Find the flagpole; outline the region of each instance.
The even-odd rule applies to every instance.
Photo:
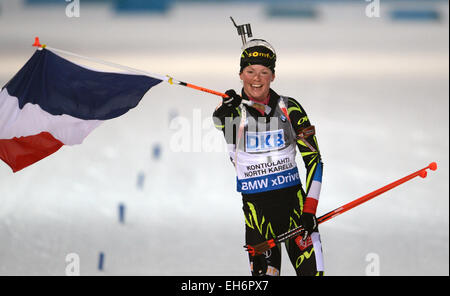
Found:
[[[72,52],[51,47],[40,43],[39,37],[35,37],[35,41],[32,45],[33,47],[37,47],[38,49],[42,49],[46,48],[53,51],[68,55],[87,60],[112,67],[120,69],[134,73],[144,75],[164,81],[168,82],[170,84],[174,84],[183,86],[215,95],[225,98],[230,97],[226,94],[199,86],[193,84],[180,81],[173,78],[168,75],[164,76],[162,75],[149,72],[134,68],[111,62],[95,58],[85,56],[77,54]],[[258,106],[264,108],[268,114],[271,108],[259,103],[248,100],[243,99],[241,102],[249,106]]]

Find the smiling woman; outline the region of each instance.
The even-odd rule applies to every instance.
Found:
[[[233,90],[228,90],[222,103],[215,111],[213,115],[216,127],[223,131],[232,161],[235,167],[237,176],[237,191],[242,194],[246,229],[246,245],[271,239],[282,231],[302,224],[305,230],[299,238],[293,239],[286,246],[289,257],[298,275],[323,275],[323,263],[320,236],[317,227],[316,212],[322,180],[322,162],[314,132],[309,133],[305,132],[313,129],[304,110],[298,102],[292,98],[279,95],[269,87],[274,78],[276,56],[275,51],[269,43],[260,39],[254,39],[245,44],[241,55],[239,76],[243,83],[242,98]],[[281,248],[274,248],[264,254],[249,253],[250,268],[253,275],[280,275],[281,261]],[[307,167],[306,194],[303,188],[295,159],[297,146]],[[263,108],[246,106],[241,103],[243,98],[265,105]]]
[[[240,73],[240,77],[243,83],[244,90],[248,97],[254,101],[265,103],[267,104],[269,97],[270,84],[275,78],[275,74],[271,70],[264,66],[260,65],[249,65]]]
[[[262,39],[252,39],[243,46],[240,63],[240,71],[239,75],[244,87],[244,91],[250,100],[262,103],[267,105],[269,98],[270,83],[274,81],[275,77],[275,73],[276,53],[272,45],[271,45],[266,41]]]

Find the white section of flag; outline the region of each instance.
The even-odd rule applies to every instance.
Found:
[[[41,109],[39,105],[27,103],[20,110],[17,98],[8,94],[6,87],[0,93],[0,139],[8,139],[29,136],[38,134],[42,132],[49,132],[54,137],[66,145],[70,145],[81,144],[86,136],[102,123],[102,120],[83,120],[66,114],[60,115],[53,115]]]
[[[314,180],[313,180],[311,184],[311,186],[307,195],[307,197],[317,199],[315,200],[319,200],[321,188],[321,182]]]

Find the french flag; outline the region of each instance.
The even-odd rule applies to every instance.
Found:
[[[81,144],[86,136],[105,120],[115,118],[124,114],[137,105],[148,90],[163,80],[141,75],[95,71],[75,64],[59,56],[47,49],[41,48],[36,51],[23,67],[2,89],[0,93],[0,158],[16,172],[50,155],[58,150],[64,145],[70,145]]]

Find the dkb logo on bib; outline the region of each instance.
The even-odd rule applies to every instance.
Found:
[[[274,131],[258,132],[246,132],[246,152],[265,152],[279,149],[285,147],[284,133],[284,129]]]

